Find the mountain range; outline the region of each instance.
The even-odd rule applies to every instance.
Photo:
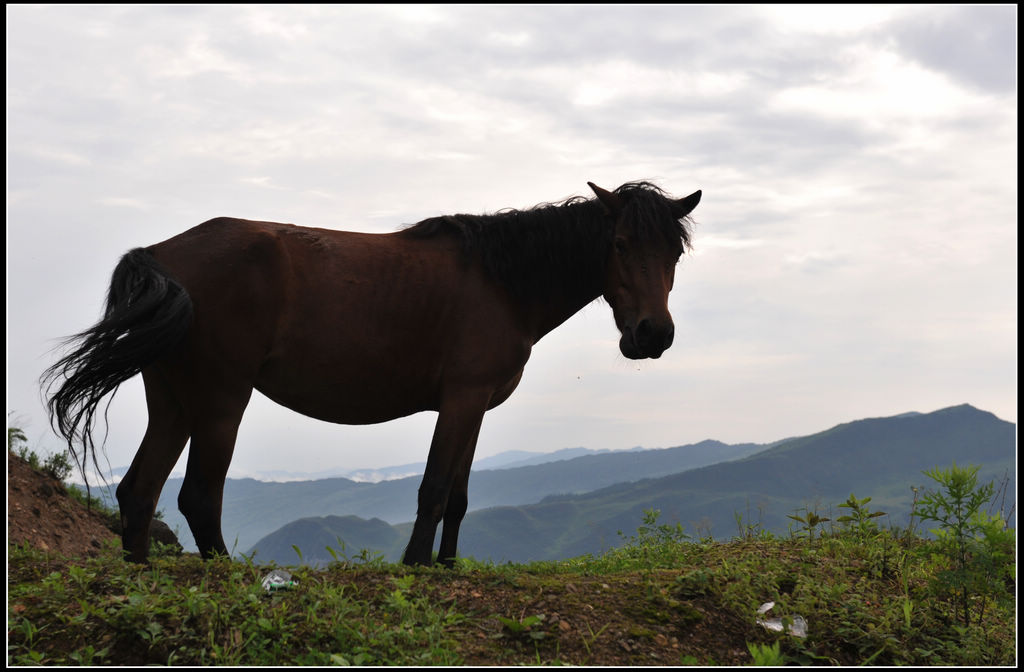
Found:
[[[730,445],[714,441],[663,449],[600,452],[577,448],[546,455],[515,452],[476,462],[470,481],[470,510],[460,530],[460,554],[498,562],[555,559],[602,551],[622,543],[641,523],[646,509],[660,510],[660,523],[682,523],[688,533],[727,539],[746,527],[784,534],[794,522],[786,516],[812,510],[831,519],[845,512],[837,506],[851,494],[872,497],[871,511],[887,511],[890,524],[907,525],[914,495],[911,488],[935,486],[921,471],[937,466],[980,464],[979,482],[1007,480],[1007,502],[1016,502],[1016,425],[966,404],[928,413],[911,413],[845,423],[816,434],[771,443]],[[285,482],[227,479],[222,518],[228,549],[256,554],[256,561],[292,564],[300,560],[293,547],[298,547],[306,564],[327,563],[341,551],[350,555],[365,549],[397,561],[411,530],[422,467],[414,476],[369,483],[340,478]],[[158,506],[186,549],[195,549],[186,523],[175,507],[181,478],[168,480]],[[379,474],[412,472],[418,465],[403,465]]]
[[[599,552],[620,544],[641,525],[646,509],[660,510],[659,523],[682,523],[689,534],[728,539],[749,526],[784,535],[795,524],[786,516],[811,510],[832,520],[846,512],[838,507],[850,495],[873,497],[869,509],[888,513],[881,523],[907,526],[916,488],[933,489],[938,486],[921,472],[936,466],[980,464],[979,483],[1006,481],[1005,507],[1016,501],[1016,426],[966,404],[930,413],[858,420],[809,436],[790,439],[765,448],[748,445],[739,449],[748,454],[654,478],[629,479],[584,493],[549,495],[532,504],[491,507],[469,513],[461,528],[460,555],[498,562],[552,560]],[[393,561],[399,559],[412,524],[391,525],[377,517],[367,520],[349,514],[299,519],[257,541],[250,549],[259,561],[298,562],[293,545],[301,550],[304,563],[328,563],[333,557],[326,547],[351,555],[366,548]],[[623,456],[612,453],[567,460],[562,467],[570,470]],[[735,448],[711,441],[667,451]],[[628,455],[639,462],[658,459],[664,451],[642,451]]]
[[[225,485],[222,518],[225,540],[229,548],[246,551],[263,537],[282,526],[302,518],[332,515],[377,518],[391,525],[414,519],[417,503],[417,493],[422,476],[421,472],[415,476],[372,483],[340,478],[284,482],[266,482],[253,479],[228,479]],[[473,470],[470,481],[470,511],[497,506],[536,503],[548,495],[584,493],[618,483],[679,472],[749,455],[765,447],[754,444],[727,445],[713,440],[697,444],[657,450],[591,453],[571,459],[500,469]],[[183,531],[179,536],[186,549],[194,549],[187,524],[175,505],[182,478],[171,478],[163,489],[158,508],[164,511],[164,520],[171,528]]]

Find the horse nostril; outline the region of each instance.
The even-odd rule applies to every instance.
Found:
[[[641,349],[646,349],[646,347],[650,342],[653,330],[648,319],[643,319],[638,323],[636,331],[636,340]]]
[[[674,339],[674,326],[670,323],[660,328],[655,326],[650,320],[645,318],[637,324],[635,335],[635,341],[638,348],[649,356],[659,355],[670,347]]]

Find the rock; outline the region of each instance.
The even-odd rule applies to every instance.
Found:
[[[179,554],[183,549],[176,536],[166,523],[161,520],[153,519],[151,526],[151,542],[156,541],[167,545],[171,545],[177,548]]]

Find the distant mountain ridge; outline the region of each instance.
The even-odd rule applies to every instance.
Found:
[[[420,472],[415,476],[372,483],[336,478],[294,482],[265,482],[252,479],[228,479],[225,487],[222,517],[225,540],[229,548],[244,551],[273,530],[301,518],[330,515],[378,518],[394,525],[415,517],[417,492],[422,476]],[[727,445],[716,441],[705,441],[698,444],[662,449],[600,452],[541,464],[490,470],[473,470],[470,480],[470,510],[502,505],[534,504],[549,495],[582,493],[620,482],[668,474],[745,456],[765,448],[756,444]],[[195,548],[185,520],[177,509],[176,500],[183,479],[173,477],[165,484],[158,506],[164,513],[164,520],[173,529],[179,529],[182,544],[188,551]]]
[[[423,461],[393,466],[352,469],[335,468],[311,472],[301,472],[285,470],[259,471],[235,478],[236,480],[249,479],[266,482],[286,482],[320,480],[331,478],[344,478],[357,482],[377,483],[386,480],[393,480],[422,474],[427,464]],[[640,447],[615,451],[604,449],[597,450],[579,447],[561,449],[548,453],[518,450],[505,451],[493,456],[476,459],[473,465],[474,470],[491,470],[512,468],[565,460],[584,455],[613,452],[630,452],[644,449]],[[128,471],[128,465],[112,468],[105,478],[116,485]],[[182,472],[174,472],[172,478],[183,478]],[[80,482],[80,477],[76,474],[72,476],[72,482]],[[104,479],[91,475],[90,482]]]
[[[579,447],[562,449],[549,453],[516,450],[506,451],[493,456],[474,460],[473,467],[474,471],[507,469],[565,460],[585,455],[612,452],[608,450],[596,450]],[[391,480],[422,475],[426,465],[425,461],[390,467],[358,469],[341,472],[333,475],[360,482],[377,483],[384,480]]]
[[[722,539],[737,533],[736,514],[747,524],[784,534],[791,522],[785,517],[806,507],[834,517],[842,513],[836,506],[851,494],[872,497],[871,510],[888,512],[893,523],[905,526],[912,499],[911,486],[934,486],[921,472],[935,466],[981,464],[980,482],[1009,477],[1008,501],[1016,501],[1016,426],[966,404],[924,414],[909,414],[848,422],[814,435],[786,440],[730,461],[720,461],[654,478],[633,479],[578,494],[552,494],[533,504],[494,507],[469,513],[461,529],[460,554],[499,562],[552,559],[599,552],[622,542],[619,530],[631,534],[641,522],[644,509],[656,508],[662,512],[661,522],[682,522],[691,534],[699,527]],[[387,534],[374,522],[376,546],[355,527],[355,520],[345,519],[293,521],[252,545],[260,561],[297,562],[292,545],[298,546],[309,564],[331,560],[324,547],[374,550],[397,560],[412,524],[391,525],[395,534]],[[585,456],[564,463],[578,467],[583,460],[616,458],[621,469],[623,454]],[[716,442],[704,442],[696,446],[725,446]],[[316,524],[316,534],[302,533]]]

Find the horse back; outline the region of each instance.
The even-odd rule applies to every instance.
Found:
[[[188,356],[204,369],[255,387],[276,402],[313,417],[343,423],[378,422],[437,407],[447,385],[517,381],[530,350],[507,296],[461,255],[458,241],[444,236],[421,240],[394,234],[370,234],[303,227],[219,217],[150,248],[157,260],[184,286],[193,299],[195,314]]]

